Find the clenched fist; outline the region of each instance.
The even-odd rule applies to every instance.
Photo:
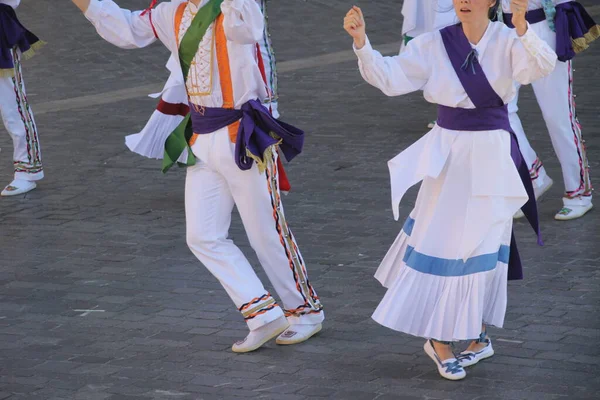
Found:
[[[361,48],[365,45],[366,39],[365,21],[362,12],[360,8],[356,6],[353,6],[346,15],[344,19],[344,28],[354,40],[354,44],[357,49]]]
[[[525,17],[528,7],[529,0],[511,0],[512,23],[515,27],[518,35],[521,36],[525,34],[527,30],[527,22]]]

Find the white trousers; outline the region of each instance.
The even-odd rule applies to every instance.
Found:
[[[278,80],[275,56],[269,31],[269,27],[267,9],[267,0],[256,0],[262,10],[264,17],[264,29],[263,38],[259,43],[261,55],[263,61],[265,72],[266,82],[269,94],[268,98],[263,102],[267,108],[269,108],[275,118],[279,118],[278,107]]]
[[[32,111],[27,100],[21,68],[20,56],[17,50],[13,50],[14,67],[14,77],[0,77],[0,113],[5,127],[13,141],[13,159],[15,175],[15,179],[20,179],[33,181],[42,179],[44,175],[41,158],[41,148],[39,142],[37,129]]]
[[[558,62],[554,71],[548,76],[532,83],[536,98],[541,109],[552,144],[561,166],[565,188],[564,201],[566,205],[586,205],[592,202],[592,186],[590,182],[588,160],[579,122],[576,114],[573,90],[573,77],[572,62]],[[530,168],[531,176],[534,186],[538,187],[542,186],[547,176],[542,163],[526,137],[520,120],[517,114],[518,108],[518,94],[509,105],[509,115],[512,127],[516,134],[523,155]],[[549,29],[548,23],[544,21],[539,23],[531,25],[532,29],[554,49],[556,44],[556,34]]]
[[[292,324],[312,324],[321,322],[324,316],[320,302],[309,281],[305,265],[293,235],[287,224],[279,192],[276,159],[278,152],[274,151],[265,171],[260,172],[255,162],[251,170],[241,171],[234,161],[234,145],[229,139],[227,128],[208,134],[200,135],[192,147],[198,163],[187,169],[185,196],[187,235],[188,246],[195,255],[221,283],[252,330],[285,315]],[[233,206],[236,205],[251,245],[282,303],[283,309],[266,290],[246,258],[237,246],[228,237]]]

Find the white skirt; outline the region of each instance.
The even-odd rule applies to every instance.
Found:
[[[479,336],[482,323],[499,327],[503,325],[507,301],[507,274],[513,214],[527,201],[527,196],[510,155],[510,136],[506,131],[464,132],[448,131],[438,127],[390,162],[394,206],[404,194],[404,189],[422,179],[422,185],[413,211],[377,271],[375,276],[388,290],[372,316],[375,321],[386,327],[412,335],[444,341],[472,340]]]

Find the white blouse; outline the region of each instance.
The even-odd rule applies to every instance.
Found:
[[[384,57],[372,48],[368,40],[363,48],[354,50],[359,60],[360,72],[365,80],[389,96],[396,96],[420,90],[424,92],[425,99],[429,102],[450,107],[475,108],[456,75],[445,49],[440,32],[436,31],[419,36],[410,42],[403,53],[393,57]],[[510,29],[500,22],[490,22],[484,35],[478,44],[472,46],[478,52],[478,60],[486,76],[496,93],[508,104],[516,94],[515,81],[525,85],[548,74],[554,69],[557,54],[530,29],[522,37],[518,37],[515,31]]]
[[[392,207],[395,219],[399,218],[398,205],[409,188],[427,177],[437,179],[450,159],[464,167],[464,179],[473,183],[467,216],[463,231],[458,232],[463,238],[460,248],[456,249],[457,257],[466,260],[472,255],[483,237],[487,236],[495,224],[511,219],[514,214],[527,200],[527,195],[510,155],[511,139],[509,133],[501,129],[474,132],[449,130],[436,125],[430,132],[389,161]],[[440,32],[436,31],[418,37],[411,41],[400,55],[392,57],[384,57],[372,48],[368,40],[363,48],[355,51],[359,60],[360,72],[365,80],[390,97],[422,90],[427,101],[455,108],[475,108],[458,78],[445,49]],[[556,54],[530,28],[523,37],[518,37],[515,31],[498,22],[490,22],[484,35],[477,45],[471,45],[478,52],[478,60],[489,82],[497,94],[508,104],[516,94],[515,80],[524,85],[549,74],[555,68]],[[437,238],[431,237],[424,241],[433,243]]]

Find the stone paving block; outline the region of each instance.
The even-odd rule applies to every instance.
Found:
[[[47,361],[32,368],[35,370],[47,371],[58,372],[68,372],[83,366],[85,364],[68,361]]]
[[[112,397],[112,395],[108,393],[99,392],[79,391],[74,394],[73,400],[104,400],[108,399]]]
[[[367,392],[357,391],[349,391],[341,390],[343,391],[338,391],[332,395],[331,395],[330,399],[342,400],[346,399],[367,400],[372,400],[378,398],[382,396],[382,394],[376,394]]]
[[[34,385],[26,384],[10,383],[6,383],[2,385],[2,389],[12,394],[19,395],[26,395],[40,388]]]
[[[134,396],[123,394],[114,394],[107,399],[112,400],[152,400],[153,398],[154,397],[146,396]]]
[[[74,397],[74,392],[70,390],[63,389],[59,389],[48,387],[49,388],[44,388],[32,393],[27,395],[29,400],[46,400],[50,398],[54,398],[69,399]]]
[[[275,395],[270,395],[272,396],[262,395],[261,395],[256,398],[265,399],[273,399],[275,398],[283,400],[301,400],[306,398],[305,396],[292,394],[279,394]]]
[[[383,394],[381,395],[376,397],[376,399],[381,400],[414,400],[421,399],[421,397],[413,396],[398,395],[390,394]]]

